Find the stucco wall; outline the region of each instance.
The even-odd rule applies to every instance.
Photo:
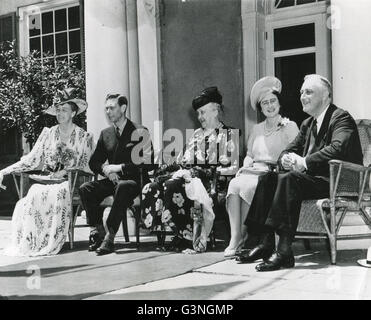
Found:
[[[192,98],[202,89],[207,86],[217,85],[223,95],[225,108],[225,123],[242,129],[244,125],[243,104],[243,90],[241,49],[242,43],[241,14],[241,0],[206,0],[198,1],[162,0],[160,4],[162,81],[163,115],[164,129],[173,128],[195,128],[199,126],[195,114],[191,108]]]
[[[332,16],[333,14],[332,44],[333,82],[334,99],[334,103],[350,112],[354,118],[359,119],[366,118],[371,120],[371,110],[369,103],[371,96],[371,36],[370,38],[371,26],[370,12],[371,10],[371,1],[367,0],[347,1],[349,0],[332,0],[333,7]]]
[[[18,7],[29,5],[42,2],[43,1],[33,0],[0,0],[0,15],[11,13],[16,11]]]

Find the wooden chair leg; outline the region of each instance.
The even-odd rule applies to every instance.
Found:
[[[331,236],[329,239],[330,247],[331,259],[331,263],[332,265],[336,265],[337,247],[336,240],[336,236]]]
[[[209,238],[210,238],[211,250],[214,250],[216,248],[216,244],[215,233],[213,229],[212,229],[210,233]]]
[[[69,239],[70,249],[72,250],[74,246],[74,223],[73,219],[71,219],[70,224],[68,235],[69,235]]]
[[[160,247],[165,245],[166,233],[165,231],[161,231],[157,232],[158,247],[159,246]]]
[[[310,251],[311,249],[310,240],[308,239],[303,239],[303,243],[304,243],[305,250]]]
[[[136,208],[135,212],[134,210],[135,220],[135,226],[136,240],[136,244],[138,248],[140,244],[140,222],[141,210],[140,208]]]
[[[128,230],[127,221],[127,210],[125,210],[123,219],[122,220],[122,227],[125,240],[125,242],[130,242]]]

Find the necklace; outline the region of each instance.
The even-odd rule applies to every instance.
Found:
[[[265,120],[264,125],[264,135],[267,136],[271,135],[271,134],[277,130],[277,125],[279,122],[281,117],[278,117],[273,126],[270,128],[267,127],[267,120]]]

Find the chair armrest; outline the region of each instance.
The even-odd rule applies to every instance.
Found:
[[[12,172],[12,175],[15,176],[19,176],[19,177],[23,175],[24,176],[28,176],[34,174],[38,174],[42,173],[42,170],[29,170],[31,171],[17,172]]]
[[[371,167],[367,167],[357,164],[340,160],[330,160],[329,163],[330,167],[339,166],[343,167],[342,168],[354,171],[359,172],[371,171]]]
[[[72,173],[78,173],[79,176],[88,177],[92,177],[96,176],[92,173],[89,173],[85,171],[78,169],[66,169],[67,173],[71,172]]]
[[[367,167],[357,164],[345,161],[337,160],[329,160],[330,170],[330,200],[335,202],[335,198],[340,197],[357,197],[360,201],[366,193],[370,193],[368,186],[369,173],[371,172],[371,167]]]

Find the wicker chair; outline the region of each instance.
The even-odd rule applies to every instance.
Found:
[[[337,160],[330,160],[330,196],[328,199],[310,200],[303,201],[301,209],[297,231],[297,238],[311,238],[328,239],[331,256],[331,263],[336,265],[337,244],[337,240],[342,239],[366,238],[371,237],[371,233],[363,234],[352,234],[340,235],[338,234],[347,212],[358,212],[367,226],[371,229],[371,217],[366,208],[371,206],[371,191],[369,183],[371,168],[371,120],[362,119],[356,121],[360,137],[364,157],[363,162],[364,166]]]

